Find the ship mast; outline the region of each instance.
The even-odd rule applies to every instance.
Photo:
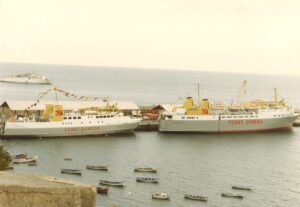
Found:
[[[246,95],[247,86],[247,82],[245,79],[242,83],[242,85],[236,101],[238,104],[240,102],[243,97],[244,99],[245,93]]]
[[[197,91],[198,99],[198,103],[200,103],[200,84],[198,82],[197,87]]]
[[[274,100],[277,105],[278,105],[278,92],[277,88],[274,88]]]

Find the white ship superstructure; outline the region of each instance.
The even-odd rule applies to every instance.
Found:
[[[62,107],[60,105],[56,105],[47,107],[49,108],[45,110],[44,117],[50,117],[49,121],[48,118],[37,121],[35,119],[29,120],[25,118],[18,119],[14,121],[6,121],[4,128],[4,137],[56,137],[79,136],[92,136],[112,134],[127,133],[132,133],[135,128],[137,127],[141,120],[138,118],[131,117],[129,116],[125,116],[121,113],[117,112],[101,112],[91,111],[83,113],[75,112],[76,113],[63,114]]]
[[[32,84],[51,84],[51,83],[45,76],[36,74],[36,73],[29,72],[29,73],[20,74],[16,75],[12,75],[1,79],[1,82],[17,83]]]
[[[297,116],[291,108],[281,105],[269,107],[235,107],[237,108],[229,107],[223,108],[222,110],[218,110],[218,113],[211,109],[207,99],[201,101],[198,108],[194,107],[192,98],[189,97],[182,108],[178,108],[171,112],[164,112],[161,116],[159,122],[159,132],[192,132],[215,133],[238,132],[248,132],[267,131],[291,129],[293,123],[297,117]],[[252,105],[248,101],[247,105]]]

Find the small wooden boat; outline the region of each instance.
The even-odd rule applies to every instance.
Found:
[[[170,200],[170,198],[168,194],[164,193],[156,193],[152,194],[152,199],[166,200]]]
[[[34,157],[30,156],[26,155],[27,156],[15,157],[12,159],[12,162],[16,164],[19,163],[24,163],[35,162],[37,160],[38,156],[32,156]]]
[[[196,195],[186,194],[184,197],[184,198],[192,200],[205,201],[209,200],[208,199],[208,197],[204,196],[200,196]]]
[[[108,188],[106,188],[96,187],[97,193],[100,194],[107,194],[108,192]]]
[[[153,183],[158,183],[159,181],[159,179],[158,178],[144,177],[137,177],[136,180],[138,182]]]
[[[232,189],[242,190],[246,190],[250,191],[253,190],[249,187],[243,186],[232,186]]]
[[[229,197],[238,198],[242,199],[244,197],[240,194],[230,193],[222,193],[222,195],[221,193],[222,197]]]
[[[103,185],[111,186],[120,187],[125,187],[126,186],[124,182],[109,181],[107,180],[100,180],[100,184]]]
[[[28,163],[28,166],[37,166],[37,163],[35,162],[32,162]]]
[[[147,167],[143,167],[145,168],[138,167],[140,168],[134,168],[134,171],[137,172],[146,172],[157,173],[157,170],[153,168]]]
[[[106,166],[98,166],[88,165],[87,164],[86,169],[93,170],[99,170],[108,171],[108,167]]]
[[[61,173],[69,174],[80,175],[82,174],[80,169],[61,169]]]

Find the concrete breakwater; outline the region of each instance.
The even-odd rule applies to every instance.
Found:
[[[74,181],[58,178],[41,175],[28,175],[20,174],[12,172],[6,172],[2,171],[4,172],[0,172],[0,206],[3,207],[73,207],[96,207],[96,191],[95,186],[88,185],[84,184]]]

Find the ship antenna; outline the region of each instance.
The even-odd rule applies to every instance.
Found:
[[[197,93],[198,97],[198,104],[200,100],[200,84],[198,82],[197,87],[197,91],[198,95]]]
[[[274,97],[275,103],[278,103],[278,93],[277,88],[274,88]]]
[[[242,83],[242,85],[236,101],[238,104],[243,97],[244,99],[245,93],[246,95],[247,85],[247,80],[244,80]]]

